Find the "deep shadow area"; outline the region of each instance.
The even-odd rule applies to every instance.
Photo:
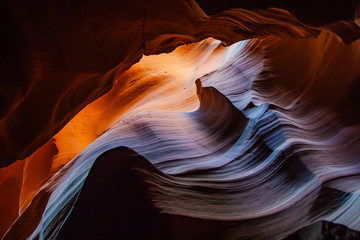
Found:
[[[305,240],[311,238],[311,239],[326,240],[356,240],[360,239],[360,232],[352,230],[347,227],[343,225],[330,222],[326,221],[321,221],[314,223],[301,229],[297,232],[287,237],[282,240]]]
[[[323,221],[322,226],[322,228],[323,240],[356,240],[360,239],[360,232],[352,230],[343,225],[325,221]]]
[[[117,148],[104,153],[96,160],[89,174],[83,187],[73,210],[58,235],[58,239],[167,239],[168,234],[167,219],[166,215],[160,215],[158,211],[154,208],[146,195],[144,187],[132,169],[134,165],[146,165],[146,160],[129,149],[123,148]]]
[[[344,122],[344,123],[348,125],[352,125],[359,124],[360,122],[360,93],[359,95],[360,87],[360,74],[354,81],[351,85],[348,93],[343,103],[340,105],[339,110],[341,118]]]
[[[173,239],[177,240],[200,239],[221,239],[227,226],[226,222],[198,219],[181,216],[177,216],[160,213],[152,204],[146,192],[146,187],[134,168],[141,168],[153,171],[157,171],[147,160],[130,149],[124,147],[120,147],[108,151],[99,156],[92,168],[71,213],[64,224],[59,233],[57,239],[141,239]]]

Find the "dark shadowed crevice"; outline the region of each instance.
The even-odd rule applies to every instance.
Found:
[[[124,147],[120,147],[108,151],[102,154],[96,161],[91,169],[79,196],[72,211],[58,234],[57,239],[69,240],[74,239],[136,239],[151,240],[172,239],[177,240],[214,239],[220,239],[224,234],[226,222],[192,218],[183,216],[170,215],[161,213],[153,205],[146,192],[147,192],[144,182],[133,168],[140,168],[158,172],[147,160],[129,148]]]
[[[149,4],[147,3],[150,1],[145,1],[144,5],[143,16],[144,14],[142,25],[141,42],[143,53],[147,52],[146,51],[146,47],[145,32],[145,25],[147,18],[147,9]]]

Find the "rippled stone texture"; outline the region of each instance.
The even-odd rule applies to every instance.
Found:
[[[287,12],[279,9],[254,10],[236,9],[227,10],[216,15],[207,16],[195,2],[190,0],[134,1],[101,1],[93,0],[82,3],[50,1],[19,1],[9,2],[2,7],[4,26],[6,46],[2,66],[3,79],[1,83],[1,104],[0,141],[3,147],[0,151],[2,157],[1,166],[6,166],[18,159],[24,158],[33,152],[57,132],[86,105],[105,93],[111,88],[114,78],[139,60],[143,54],[151,54],[171,51],[180,44],[189,43],[212,37],[222,40],[226,44],[232,44],[240,40],[271,35],[286,37],[316,37],[320,30],[306,26]],[[358,26],[346,24],[356,37],[355,31]]]
[[[1,82],[1,167],[20,159],[24,159],[0,170],[0,192],[10,197],[0,199],[0,234],[6,239],[45,238],[66,235],[73,226],[67,220],[73,207],[87,209],[79,194],[84,187],[91,189],[93,184],[84,185],[93,165],[102,153],[123,146],[133,149],[147,160],[147,167],[137,167],[139,181],[146,184],[142,194],[147,194],[156,212],[170,216],[170,238],[189,238],[181,233],[181,226],[208,226],[225,238],[260,239],[281,239],[304,227],[322,220],[333,221],[359,231],[358,201],[359,171],[359,126],[357,89],[360,74],[358,26],[348,18],[335,18],[343,22],[327,21],[308,27],[284,10],[251,8],[220,11],[208,17],[194,1],[117,2],[105,1],[88,1],[84,4],[37,1],[37,5],[16,1],[4,5],[2,17],[13,24],[5,25],[7,46],[2,70],[4,78]],[[199,41],[213,36],[221,41],[211,39],[175,49],[178,45]],[[207,231],[199,227],[199,231],[191,230],[197,239]],[[163,53],[172,53],[143,57],[139,63],[134,65],[144,55]],[[289,10],[296,15],[297,7]]]

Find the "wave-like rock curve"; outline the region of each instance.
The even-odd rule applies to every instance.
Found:
[[[349,124],[344,118],[344,113],[339,107],[352,99],[349,87],[357,81],[359,74],[359,42],[344,46],[332,33],[323,33],[317,39],[295,40],[283,40],[273,37],[240,42],[226,48],[212,40],[199,44],[178,49],[166,57],[161,55],[145,58],[138,65],[140,70],[142,65],[147,73],[160,73],[150,68],[165,69],[172,80],[168,82],[149,74],[141,74],[137,82],[155,86],[134,103],[129,105],[125,113],[115,109],[120,105],[113,102],[114,109],[109,108],[104,111],[119,116],[111,120],[100,117],[98,126],[105,122],[99,137],[59,171],[45,184],[6,234],[5,239],[39,238],[44,239],[66,236],[80,208],[91,211],[82,200],[83,188],[92,188],[92,184],[87,184],[87,176],[91,177],[104,153],[123,146],[133,149],[145,158],[139,166],[117,155],[114,160],[123,161],[130,173],[135,175],[148,199],[155,207],[148,205],[154,216],[182,216],[189,219],[179,221],[211,221],[215,230],[217,225],[223,239],[281,239],[308,225],[324,220],[345,225],[355,230],[360,230],[359,206],[360,143],[358,122]],[[187,56],[193,54],[196,49],[209,53],[207,58],[198,58],[200,65],[187,61]],[[131,81],[121,86],[131,92],[132,88],[143,89]],[[105,95],[110,101],[124,90],[114,89],[115,93]],[[167,68],[153,60],[167,58]],[[352,59],[351,64],[342,67],[338,64],[345,59]],[[171,54],[186,61],[171,62]],[[33,217],[33,222],[29,223],[29,215],[34,212],[42,213]],[[328,84],[325,91],[319,91],[325,80]],[[330,76],[324,69],[324,65],[333,71]],[[182,71],[178,71],[178,66],[183,66]],[[19,229],[30,229],[26,233]],[[290,58],[293,53],[298,58]],[[288,64],[283,65],[285,58]],[[125,104],[120,98],[119,103]]]
[[[0,130],[1,156],[0,167],[5,167],[17,160],[26,158],[58,132],[84,107],[110,90],[115,78],[141,59],[142,55],[156,54],[171,51],[181,44],[196,42],[212,36],[225,44],[230,45],[238,41],[251,38],[262,38],[271,35],[287,38],[316,38],[324,28],[336,33],[348,43],[359,38],[359,27],[354,23],[349,21],[347,15],[342,23],[324,22],[321,28],[305,25],[287,11],[276,8],[261,9],[262,4],[258,9],[247,10],[242,8],[228,9],[214,15],[206,15],[196,2],[189,0],[136,1],[90,0],[83,3],[64,2],[39,0],[35,3],[20,1],[7,1],[3,5],[1,14],[5,35],[3,56],[4,62],[0,65],[4,80],[0,81],[1,87]]]

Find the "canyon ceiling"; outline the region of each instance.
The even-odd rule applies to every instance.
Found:
[[[23,0],[5,0],[0,9],[2,37],[0,95],[0,235],[3,239],[283,239],[343,239],[360,239],[360,113],[360,5],[358,0],[331,1],[249,0],[208,1],[204,0],[87,0],[83,1]]]

